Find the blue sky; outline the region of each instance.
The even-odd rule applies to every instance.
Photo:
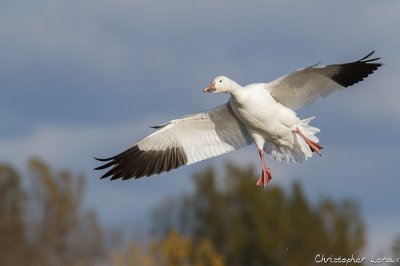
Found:
[[[340,63],[361,58],[373,49],[385,64],[377,73],[363,82],[299,111],[301,118],[316,115],[313,125],[322,129],[319,137],[324,148],[322,157],[315,157],[298,166],[269,161],[274,175],[273,183],[287,187],[295,180],[300,180],[311,200],[327,195],[334,198],[353,197],[361,203],[363,215],[367,219],[369,232],[369,250],[383,253],[400,229],[398,154],[400,146],[400,97],[398,68],[400,70],[400,37],[397,33],[400,22],[400,2],[396,1],[200,1],[193,3],[186,1],[107,1],[103,0],[69,1],[38,0],[30,3],[19,1],[0,1],[0,160],[12,163],[21,168],[31,156],[37,155],[59,168],[67,168],[87,175],[88,191],[87,204],[95,207],[106,226],[131,226],[142,221],[152,207],[164,199],[191,189],[190,174],[209,165],[220,167],[227,160],[259,166],[258,155],[254,146],[231,154],[158,176],[135,181],[111,182],[97,179],[99,174],[91,170],[97,165],[92,156],[108,156],[127,148],[152,131],[148,126],[159,124],[184,114],[208,109],[226,102],[228,96],[204,94],[201,89],[217,75],[226,75],[243,85],[254,82],[266,82],[299,68],[317,63]]]

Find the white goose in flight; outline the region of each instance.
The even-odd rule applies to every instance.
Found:
[[[293,162],[297,163],[311,157],[314,152],[320,155],[322,147],[318,144],[319,140],[315,135],[320,130],[308,124],[314,117],[301,120],[294,111],[310,104],[320,97],[326,97],[336,91],[352,85],[361,81],[380,67],[381,63],[373,62],[381,58],[370,59],[372,52],[360,60],[343,64],[335,64],[324,66],[315,65],[297,70],[268,83],[258,83],[242,86],[225,76],[216,77],[203,91],[213,93],[229,93],[230,97],[228,103],[207,111],[184,116],[170,121],[160,126],[153,127],[159,129],[127,150],[115,156],[105,159],[96,159],[105,163],[94,170],[101,170],[111,167],[101,178],[111,177],[111,180],[122,178],[127,179],[153,175],[172,170],[184,165],[188,165],[235,150],[254,143],[258,149],[262,168],[261,177],[257,180],[257,185],[265,187],[271,179],[272,175],[264,160],[265,152],[278,161]]]

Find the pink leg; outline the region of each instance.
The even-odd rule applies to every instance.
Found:
[[[296,132],[296,133],[302,137],[309,146],[312,152],[314,152],[318,154],[319,155],[321,155],[320,150],[323,149],[322,146],[317,143],[313,141],[312,141],[303,135],[303,134],[297,127]]]
[[[260,178],[259,178],[257,182],[257,186],[263,186],[264,190],[265,189],[268,183],[272,178],[272,174],[269,170],[265,162],[264,157],[264,150],[260,149],[259,148],[259,153],[261,161],[262,167],[262,174]]]

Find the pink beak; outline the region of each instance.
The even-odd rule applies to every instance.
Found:
[[[203,89],[203,92],[215,92],[216,90],[215,86],[215,82],[211,82],[207,87]]]

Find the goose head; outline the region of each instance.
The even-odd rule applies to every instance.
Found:
[[[241,86],[234,81],[225,76],[218,76],[205,88],[203,90],[204,92],[217,93],[231,93],[240,87]]]

